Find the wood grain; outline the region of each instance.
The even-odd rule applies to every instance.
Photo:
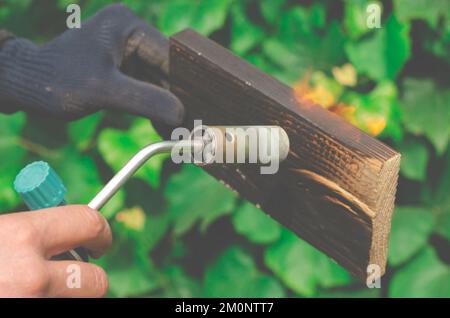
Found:
[[[188,29],[173,36],[170,41],[170,78],[171,90],[182,100],[187,110],[186,127],[192,127],[193,119],[201,119],[206,125],[278,125],[285,129],[290,139],[290,151],[287,160],[281,164],[279,172],[275,175],[260,175],[258,166],[250,165],[228,165],[206,166],[207,171],[230,186],[299,236],[324,252],[356,276],[363,279],[367,277],[366,269],[369,264],[378,264],[384,273],[386,262],[387,247],[400,161],[400,155],[388,146],[366,134],[320,106],[296,99],[293,90],[272,77],[262,72],[214,42]]]

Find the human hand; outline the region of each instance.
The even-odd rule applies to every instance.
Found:
[[[93,257],[99,257],[108,249],[112,241],[111,230],[107,222],[98,212],[83,205],[71,205],[35,211],[0,215],[0,297],[101,297],[106,294],[108,287],[108,280],[106,274],[102,268],[94,264],[74,261],[52,261],[51,257],[79,246],[87,248]],[[79,285],[73,283],[71,275],[79,275]],[[76,269],[79,273],[73,273]]]
[[[168,73],[169,49],[168,40],[157,30],[140,19],[124,5],[114,4],[105,8],[82,24],[81,29],[70,29],[40,48],[28,40],[19,38],[7,40],[0,51],[0,102],[6,107],[28,111],[49,114],[66,119],[73,119],[81,117],[101,109],[112,109],[150,118],[165,124],[176,125],[181,122],[184,114],[183,104],[171,93],[160,87],[126,76],[119,70],[125,58],[138,55],[157,72],[164,74]]]

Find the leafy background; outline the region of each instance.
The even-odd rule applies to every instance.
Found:
[[[110,274],[110,296],[157,296],[168,297],[211,296],[380,297],[450,296],[450,150],[448,146],[450,137],[450,3],[445,0],[400,0],[376,2],[382,6],[382,28],[370,30],[366,25],[368,1],[209,0],[137,1],[123,1],[139,15],[168,36],[186,27],[191,27],[219,42],[258,67],[294,87],[298,95],[313,100],[402,152],[401,174],[390,242],[388,271],[382,280],[382,289],[368,289],[328,258],[286,230],[249,203],[245,202],[198,168],[191,166],[175,167],[164,156],[152,159],[103,210],[113,227],[115,242],[111,251],[99,262]],[[23,165],[37,159],[48,160],[63,177],[69,190],[68,202],[86,203],[125,161],[141,147],[160,138],[148,121],[123,114],[98,113],[75,122],[66,123],[17,114],[0,116],[0,211],[21,211],[25,208],[11,187],[14,177]],[[65,1],[0,0],[0,24],[18,34],[42,44],[64,30],[66,4],[80,2],[83,16],[88,17],[112,1]]]

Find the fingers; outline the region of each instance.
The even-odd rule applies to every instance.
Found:
[[[127,112],[135,115],[142,116],[171,125],[177,125],[181,123],[184,115],[184,108],[180,101],[170,92],[153,85],[130,78],[121,73],[118,69],[128,57],[137,55],[143,67],[147,69],[155,70],[158,76],[169,73],[169,42],[160,32],[146,23],[125,6],[118,4],[113,4],[101,10],[84,25],[85,29],[94,32],[101,29],[107,34],[105,46],[112,58],[114,70],[105,72],[102,84],[105,91],[101,106]]]
[[[116,41],[115,42],[120,51],[126,56],[136,51],[143,62],[160,69],[163,73],[168,74],[169,44],[168,39],[161,34],[157,29],[149,25],[126,6],[122,4],[111,4],[100,11],[86,24],[91,24],[98,28],[98,24],[108,27]]]
[[[48,297],[102,297],[106,295],[108,288],[108,279],[104,270],[100,267],[92,263],[88,263],[69,261],[47,261],[47,266],[49,274],[49,280],[46,295]]]
[[[107,98],[107,106],[113,109],[156,120],[173,126],[178,125],[182,122],[184,115],[184,107],[177,97],[169,91],[148,83],[139,81],[125,75],[117,71],[112,78],[112,93]]]
[[[110,246],[112,242],[111,230],[106,220],[96,211],[91,209],[87,206],[81,205],[71,205],[67,206],[40,210],[38,211],[21,213],[16,216],[20,218],[26,218],[31,229],[30,231],[37,241],[35,242],[44,254],[48,258],[79,246],[83,246],[91,251],[92,256],[97,257],[103,254]]]
[[[126,55],[128,55],[135,51],[141,62],[153,67],[160,69],[167,77],[169,73],[169,40],[155,28],[146,24],[144,24],[133,33],[128,40],[126,48]]]
[[[0,286],[7,286],[7,290],[0,288],[0,294],[15,297],[101,297],[106,294],[108,287],[108,282],[105,272],[99,267],[93,264],[73,261],[57,261],[49,260],[51,256],[62,252],[80,245],[84,245],[100,254],[111,244],[111,233],[108,225],[103,217],[96,211],[81,205],[79,206],[67,206],[22,213],[9,214],[0,216],[0,232],[2,236],[0,255],[0,265],[3,271],[0,277]]]

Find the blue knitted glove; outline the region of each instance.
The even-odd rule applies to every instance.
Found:
[[[144,55],[146,63],[162,74],[167,74],[168,66],[168,40],[154,28],[148,25],[123,5],[116,4],[107,7],[85,22],[80,29],[70,29],[48,43],[40,47],[25,39],[15,38],[5,41],[0,51],[0,111],[19,110],[48,114],[66,119],[75,119],[102,109],[114,109],[145,117],[171,125],[179,124],[182,120],[184,112],[182,103],[169,91],[157,86],[137,80],[122,73],[119,69],[126,58],[131,56]]]

